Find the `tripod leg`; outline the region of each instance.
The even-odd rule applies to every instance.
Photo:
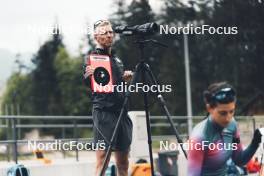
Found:
[[[171,128],[172,128],[177,140],[180,145],[183,152],[187,160],[187,154],[183,147],[183,142],[179,135],[179,133],[175,127],[173,123],[173,121],[171,117],[171,115],[166,105],[166,103],[163,97],[159,91],[157,91],[156,94],[157,98],[165,113],[168,121],[169,121]],[[158,85],[158,83],[148,64],[146,64],[145,62],[144,67],[146,71],[150,77],[151,80],[150,80],[154,85]]]
[[[129,91],[125,93],[125,98],[123,103],[122,108],[120,113],[115,127],[111,138],[110,143],[107,149],[106,156],[103,163],[103,166],[100,172],[100,176],[103,176],[105,171],[107,167],[107,162],[110,158],[112,150],[113,142],[114,141],[117,134],[117,131],[119,127],[121,120],[123,116],[128,102],[128,98],[130,97],[131,91],[130,93]],[[136,67],[136,69],[131,81],[131,85],[135,85],[139,73],[141,68],[140,64],[139,63]]]
[[[149,107],[148,100],[148,94],[147,92],[143,92],[144,100],[144,106],[146,117],[146,122],[147,130],[148,140],[149,154],[151,166],[151,170],[152,176],[154,176],[154,166],[153,161],[152,144],[151,131],[150,124],[149,109],[148,105]],[[145,77],[145,71],[146,70],[142,69],[142,76],[143,86],[146,82]]]

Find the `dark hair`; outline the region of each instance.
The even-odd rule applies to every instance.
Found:
[[[214,83],[210,85],[209,86],[203,93],[204,100],[205,104],[209,104],[212,107],[216,107],[218,103],[219,104],[225,104],[233,102],[237,101],[236,100],[236,93],[234,89],[231,85],[226,82],[217,82],[219,83]]]

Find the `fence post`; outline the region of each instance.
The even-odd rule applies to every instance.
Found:
[[[16,119],[14,116],[12,119],[12,127],[13,133],[12,131],[13,135],[13,159],[17,165],[18,160],[18,156],[17,145],[17,136],[16,123]]]
[[[6,140],[7,140],[11,139],[10,135],[11,129],[10,123],[10,119],[6,118],[5,121],[6,119]],[[6,147],[7,145],[7,150],[6,155],[8,163],[10,160],[10,145],[8,142],[7,144]]]
[[[62,131],[62,138],[64,141],[65,137],[65,128],[63,126]],[[65,151],[62,147],[63,158],[65,159]],[[64,142],[63,143],[64,145]]]
[[[76,161],[79,161],[79,155],[77,147],[78,143],[77,132],[77,123],[75,118],[74,123],[74,137],[76,144],[76,150],[75,148],[76,156]]]

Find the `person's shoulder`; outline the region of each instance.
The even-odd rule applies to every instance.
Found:
[[[207,117],[201,121],[197,124],[195,126],[193,129],[194,130],[199,130],[200,132],[200,130],[205,128],[207,123],[208,117]]]
[[[117,54],[116,50],[113,48],[111,50],[111,54],[114,56],[118,55]]]
[[[201,140],[205,139],[206,138],[205,134],[206,136],[205,132],[206,130],[206,126],[208,118],[207,118],[203,120],[197,124],[195,126],[192,131],[191,136],[193,138],[197,138]]]
[[[94,50],[89,53],[91,54],[97,54],[99,53],[95,50]]]
[[[123,64],[123,62],[120,58],[115,56],[114,59],[115,59],[117,63],[122,64]]]

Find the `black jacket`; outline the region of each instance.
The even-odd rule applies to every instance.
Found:
[[[99,109],[110,111],[120,111],[121,108],[124,101],[124,93],[117,92],[115,89],[113,93],[97,93],[93,92],[92,95],[92,99],[93,107]],[[121,84],[124,81],[122,77],[124,72],[124,67],[122,61],[118,58],[116,56],[113,50],[111,55],[108,54],[107,51],[99,48],[97,48],[92,54],[108,55],[110,57],[111,65],[113,80],[114,84],[117,85]],[[85,78],[84,76],[84,81],[86,85],[90,87],[91,86],[90,77]],[[84,73],[85,75],[85,70],[86,64],[84,67]]]

